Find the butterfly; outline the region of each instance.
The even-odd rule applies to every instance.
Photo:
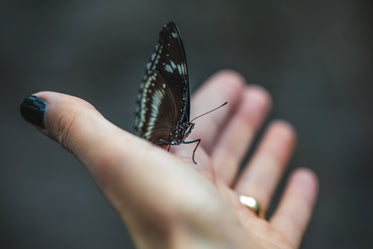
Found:
[[[145,75],[140,85],[140,89],[137,98],[137,106],[135,124],[135,128],[141,137],[146,139],[159,146],[168,146],[168,152],[171,146],[175,145],[197,143],[193,151],[192,161],[196,164],[195,158],[195,153],[202,139],[197,139],[189,141],[184,141],[190,134],[195,124],[191,122],[202,115],[190,120],[190,95],[188,73],[186,57],[184,48],[180,33],[174,22],[169,22],[163,26],[159,34],[159,38],[149,61],[146,65]]]
[[[139,133],[139,135],[157,145],[161,146],[168,145],[168,151],[172,145],[197,143],[194,149],[192,160],[196,164],[194,157],[197,149],[202,139],[189,141],[185,141],[194,127],[194,123],[190,122],[190,94],[187,64],[184,47],[182,42],[180,33],[174,22],[170,22],[165,24],[159,34],[159,39],[154,49],[154,52],[146,66],[145,75],[140,85],[140,89],[137,100],[137,107],[135,124],[135,128]]]

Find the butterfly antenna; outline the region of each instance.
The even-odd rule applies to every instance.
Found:
[[[218,109],[226,105],[228,102],[226,102],[221,105],[215,108],[214,109],[200,115],[196,117],[189,122],[191,122],[205,115],[217,110]]]

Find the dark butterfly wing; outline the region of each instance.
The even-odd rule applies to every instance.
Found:
[[[138,97],[138,107],[135,127],[141,136],[151,141],[156,144],[161,144],[160,139],[167,141],[171,141],[169,136],[170,130],[190,120],[190,97],[187,65],[184,48],[179,31],[174,23],[170,22],[164,26],[159,35],[159,39],[154,51],[149,62],[147,63],[145,76],[140,86],[140,91]]]
[[[155,144],[162,145],[161,139],[169,142],[170,131],[172,126],[169,120],[174,120],[178,113],[175,107],[175,102],[171,91],[162,75],[158,72],[149,72],[145,82],[143,82],[144,85],[138,96],[138,107],[135,124],[135,127],[143,138],[147,139]]]
[[[175,100],[176,108],[180,111],[179,124],[180,124],[190,121],[190,99],[189,84],[187,64],[184,48],[179,30],[173,22],[169,22],[164,27],[160,33],[159,41],[160,47],[160,54],[159,63],[156,64],[156,70],[159,71],[166,80],[171,90]],[[175,127],[178,124],[174,123]]]

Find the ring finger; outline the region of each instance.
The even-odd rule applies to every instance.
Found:
[[[254,197],[260,205],[263,210],[267,210],[274,192],[292,153],[295,143],[295,132],[289,124],[283,121],[275,121],[268,128],[255,154],[239,178],[235,187],[236,192]]]

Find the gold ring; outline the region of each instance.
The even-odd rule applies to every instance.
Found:
[[[259,204],[258,203],[253,197],[242,195],[241,196],[240,194],[239,199],[241,203],[242,204],[247,207],[255,213],[256,213],[259,218],[265,218],[265,212],[261,209]]]

